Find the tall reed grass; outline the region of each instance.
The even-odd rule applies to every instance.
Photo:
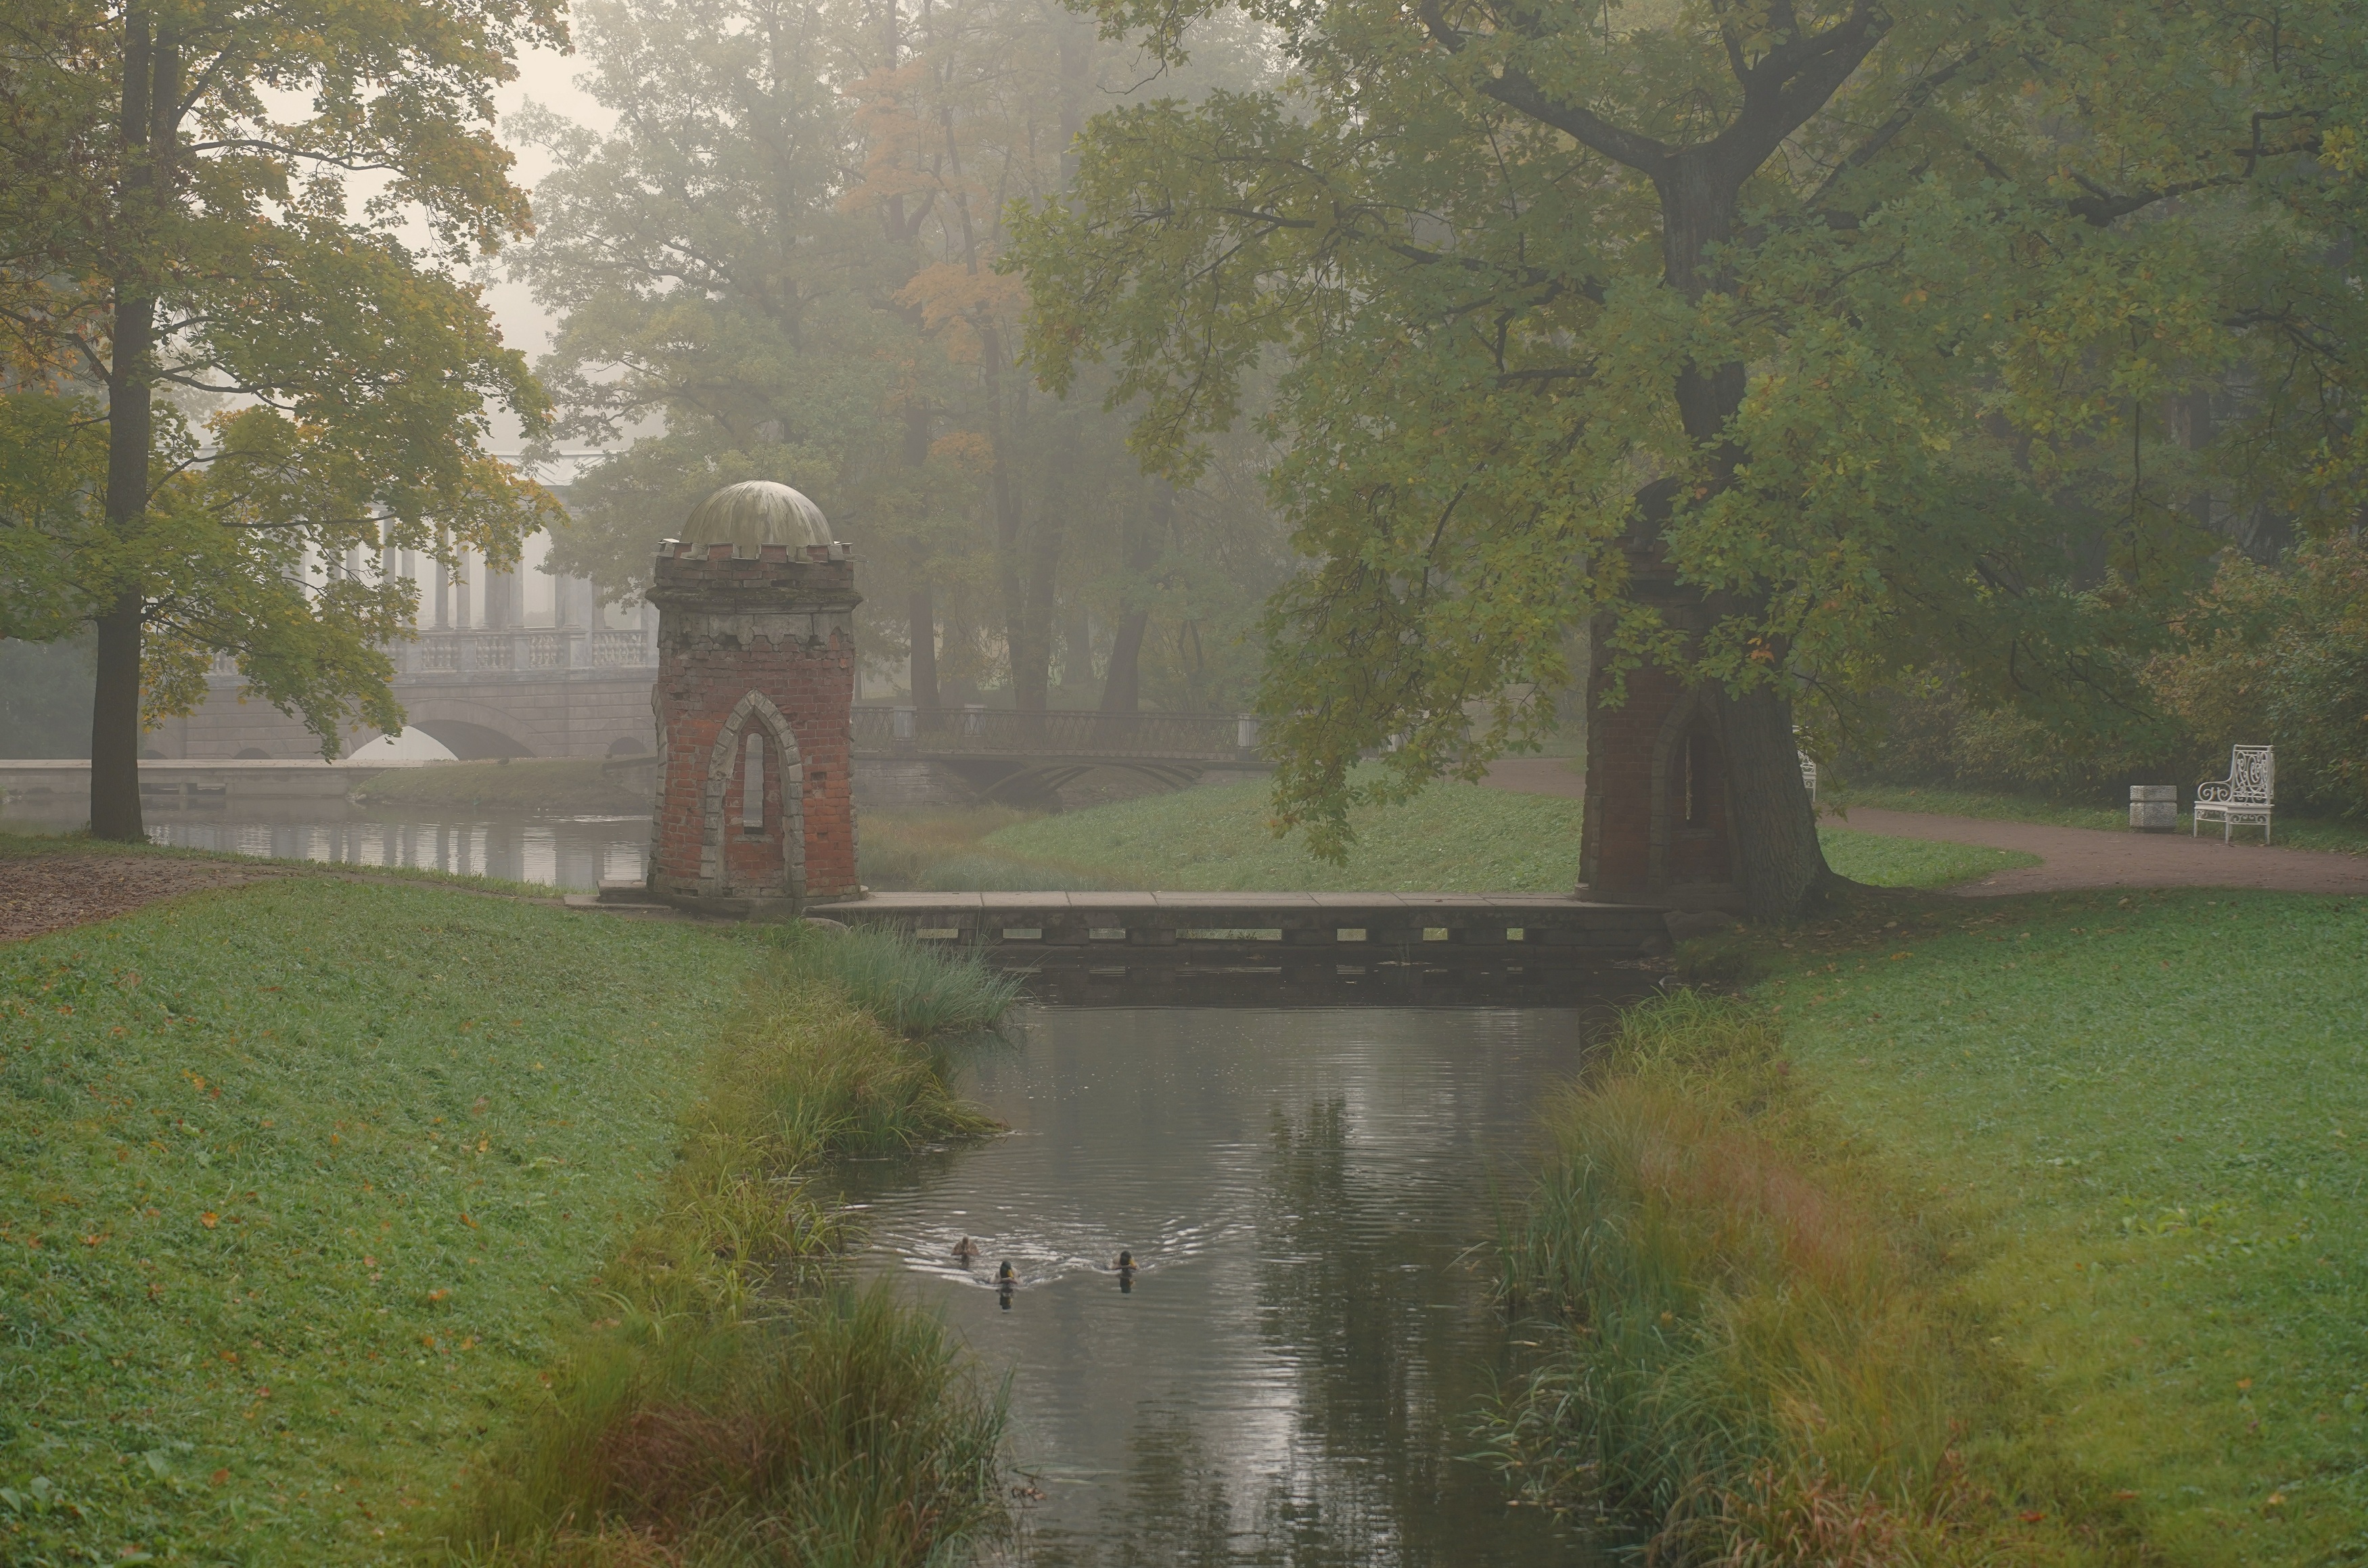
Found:
[[[997,1459],[1003,1416],[941,1324],[879,1288],[852,1290],[837,1263],[852,1238],[818,1182],[831,1160],[982,1134],[994,1125],[951,1092],[928,1033],[991,1026],[1012,994],[984,967],[861,933],[792,933],[704,1062],[702,1093],[686,1119],[682,1150],[656,1213],[636,1231],[600,1278],[595,1320],[518,1427],[495,1445],[444,1532],[449,1560],[479,1565],[894,1568],[953,1560],[1007,1528]]]
[[[1938,1228],[1908,1211],[1792,1079],[1772,1017],[1745,1003],[1682,993],[1632,1010],[1594,1069],[1546,1111],[1552,1147],[1528,1206],[1503,1239],[1503,1291],[1543,1321],[1547,1354],[1505,1390],[1485,1429],[1490,1453],[1526,1499],[1632,1532],[1648,1561],[1672,1563],[1861,1565],[1994,1562],[2010,1528],[2016,1562],[2081,1556],[2078,1539],[2031,1528],[2061,1513],[2063,1498],[2031,1502],[2063,1479],[2024,1462],[1970,1478],[1968,1445],[1993,1456],[2010,1449],[2018,1393],[1947,1293],[1952,1268]],[[2009,1516],[2000,1487],[2026,1494]]]
[[[834,988],[899,1034],[915,1039],[970,1034],[991,1028],[1019,996],[1019,979],[993,968],[973,955],[916,939],[905,933],[873,929],[833,930],[795,923],[778,928],[780,951],[779,980],[789,984]]]

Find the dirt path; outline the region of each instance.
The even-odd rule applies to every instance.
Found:
[[[0,857],[0,943],[18,941],[55,930],[116,916],[164,899],[282,874],[261,867],[254,869],[217,862],[129,853],[66,852]]]
[[[2368,856],[2293,849],[2179,835],[2157,835],[1856,807],[1825,819],[1851,830],[1883,836],[1980,845],[2037,855],[2043,864],[2012,869],[1950,890],[1964,896],[1993,896],[2101,887],[2223,887],[2368,896]],[[1584,778],[1560,758],[1504,758],[1491,767],[1486,783],[1514,792],[1583,799]]]
[[[2237,843],[2179,834],[2151,835],[1998,821],[1855,807],[1832,819],[1850,830],[1884,836],[1974,844],[2038,855],[2043,864],[2002,871],[1951,891],[1969,896],[1991,896],[2098,887],[2227,887],[2347,895],[2368,895],[2368,857]]]

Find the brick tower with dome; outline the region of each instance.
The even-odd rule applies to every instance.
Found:
[[[848,547],[831,540],[825,516],[807,496],[782,483],[751,481],[721,488],[693,509],[680,538],[661,544],[648,600],[659,609],[659,672],[653,692],[660,765],[647,886],[655,898],[694,912],[741,917],[791,916],[810,904],[859,896],[851,768],[851,710],[857,684],[852,614],[860,601]]]

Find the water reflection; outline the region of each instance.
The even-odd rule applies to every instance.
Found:
[[[1010,1375],[1015,1457],[1043,1497],[1025,1503],[1021,1556],[1046,1568],[1167,1564],[1531,1564],[1587,1559],[1535,1511],[1509,1509],[1494,1476],[1464,1460],[1468,1415],[1503,1364],[1507,1337],[1486,1290],[1495,1176],[1518,1170],[1541,1089],[1577,1066],[1582,1025],[1577,1010],[1035,1009],[1014,1050],[979,1060],[971,1088],[1012,1127],[1009,1137],[911,1167],[881,1165],[865,1191],[877,1265],[903,1269],[967,1336],[991,1373]],[[974,1269],[953,1251],[965,1235],[983,1250]],[[999,1289],[995,1267],[1008,1259],[1017,1278]]]
[[[247,855],[360,866],[420,868],[589,891],[604,881],[639,881],[643,875],[650,818],[646,815],[582,815],[479,812],[450,817],[427,817],[368,808],[336,800],[245,804],[211,810],[165,811],[150,807],[145,813],[149,838],[158,844]],[[55,830],[78,826],[87,817],[77,802],[44,815],[39,802],[10,803],[0,821]]]

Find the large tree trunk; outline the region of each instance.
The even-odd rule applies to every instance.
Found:
[[[1140,710],[1140,655],[1149,619],[1146,609],[1129,609],[1121,618],[1115,633],[1098,710],[1105,714],[1133,714]]]
[[[1722,728],[1736,834],[1736,873],[1748,916],[1783,925],[1799,920],[1834,881],[1816,832],[1815,816],[1800,770],[1790,696],[1780,684],[1721,699]],[[1656,180],[1664,223],[1665,281],[1691,299],[1730,280],[1704,275],[1705,251],[1732,237],[1738,191],[1702,158],[1691,152],[1675,156]],[[1690,361],[1679,369],[1674,391],[1685,430],[1709,454],[1710,484],[1720,489],[1730,483],[1742,456],[1726,434],[1747,392],[1746,367],[1733,362],[1706,367]]]
[[[96,837],[131,842],[145,839],[138,777],[144,596],[136,583],[118,586],[107,609],[96,617],[97,649],[91,748],[90,830]],[[108,527],[120,537],[137,533],[147,507],[153,427],[153,358],[156,304],[152,283],[139,273],[145,247],[134,243],[129,265],[113,280],[115,305],[108,381],[108,460],[104,507]],[[145,235],[159,199],[169,195],[170,158],[179,111],[178,48],[169,32],[151,42],[147,16],[136,11],[127,17],[120,130],[125,151],[119,215],[134,242]]]
[[[1039,487],[1043,502],[1025,538],[1026,568],[1021,631],[1011,651],[1015,701],[1022,712],[1043,713],[1049,705],[1057,604],[1057,578],[1067,515],[1076,503],[1080,418],[1074,410],[1063,408],[1054,415],[1061,437],[1049,483]]]
[[[1099,710],[1105,713],[1134,713],[1140,701],[1140,656],[1148,621],[1148,607],[1144,601],[1139,579],[1155,566],[1174,522],[1174,490],[1169,481],[1149,478],[1143,516],[1125,518],[1122,560],[1129,582],[1106,673]]]
[[[142,842],[145,836],[138,772],[141,729],[141,671],[144,599],[137,591],[119,596],[110,610],[97,618],[97,661],[91,741],[90,830],[95,837],[128,842]]]
[[[992,464],[988,487],[996,542],[996,578],[1003,609],[1007,665],[1016,708],[1023,711],[1043,711],[1042,665],[1030,635],[1026,578],[1020,550],[1022,521],[1020,504],[1011,476],[1011,442],[1003,399],[1003,367],[998,331],[990,326],[980,331],[982,366]],[[1038,676],[1031,686],[1027,672],[1033,668]]]
[[[1727,763],[1731,816],[1736,831],[1736,875],[1747,909],[1755,919],[1792,921],[1821,895],[1833,877],[1822,855],[1814,813],[1803,778],[1790,703],[1774,688],[1763,687],[1720,700],[1721,736]]]
[[[909,687],[912,702],[926,724],[934,727],[935,717],[941,707],[938,686],[935,618],[931,589],[925,585],[913,589],[908,597],[908,615],[911,649]]]

